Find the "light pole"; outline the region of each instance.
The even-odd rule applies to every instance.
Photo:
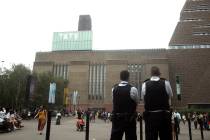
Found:
[[[46,135],[45,140],[50,140],[50,134],[51,122],[52,108],[53,104],[55,104],[55,100],[56,88],[56,84],[53,80],[53,82],[50,82],[49,98],[48,101],[48,109],[47,122]]]

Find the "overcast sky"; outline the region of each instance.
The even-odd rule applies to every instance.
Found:
[[[79,15],[86,14],[91,15],[92,20],[93,42],[93,50],[98,49],[102,50],[111,49],[139,49],[162,48],[168,48],[168,44],[178,21],[181,10],[184,4],[185,0],[0,0],[0,59],[1,67],[4,66],[9,67],[12,63],[17,64],[21,63],[26,65],[32,67],[35,59],[35,53],[39,51],[51,51],[53,32],[77,31],[78,27]]]

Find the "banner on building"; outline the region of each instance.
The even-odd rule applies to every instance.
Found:
[[[63,103],[64,105],[68,105],[69,103],[69,89],[68,88],[64,88],[64,94]]]
[[[77,90],[73,92],[72,97],[72,103],[73,105],[77,105],[78,101],[78,91]]]
[[[54,104],[55,102],[56,86],[56,83],[55,82],[51,82],[50,85],[49,92],[49,96],[48,103],[50,103]]]

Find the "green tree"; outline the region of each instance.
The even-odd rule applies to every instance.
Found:
[[[13,65],[11,69],[6,69],[3,75],[1,75],[0,82],[0,94],[1,98],[0,99],[0,103],[2,106],[16,108],[16,109],[20,109],[24,107],[25,98],[26,94],[26,77],[32,72],[28,68],[21,64],[17,65]]]
[[[33,106],[37,106],[35,107],[42,105],[48,106],[49,89],[50,83],[50,82],[54,81],[56,84],[56,96],[54,108],[58,108],[62,107],[63,103],[63,93],[66,82],[63,78],[55,77],[49,72],[50,73],[45,73],[33,74],[33,78],[34,78],[36,82],[35,83],[35,90],[34,97],[32,102]]]
[[[49,86],[51,81],[54,81],[56,84],[56,101],[54,107],[59,108],[63,106],[63,99],[64,87],[67,85],[68,81],[65,81],[63,78],[55,77],[50,72],[48,73],[41,73],[37,74],[35,73],[31,74],[31,72],[28,68],[21,64],[19,65],[15,65],[10,69],[5,70],[3,75],[0,75],[0,106],[9,107],[16,108],[14,109],[30,108],[34,108],[38,106],[43,105],[48,106]],[[35,81],[35,89],[33,95],[34,93],[34,95],[31,101],[29,98],[29,92],[28,94],[26,90],[28,75],[32,75],[32,76]]]

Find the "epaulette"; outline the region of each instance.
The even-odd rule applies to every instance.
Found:
[[[150,78],[149,78],[144,81],[145,82],[146,82],[150,80]]]
[[[160,78],[160,80],[165,80],[163,81],[167,80],[164,78]]]
[[[112,87],[115,88],[119,85],[117,84],[116,84]]]
[[[132,87],[136,87],[132,85],[133,84],[128,83],[129,86]]]

